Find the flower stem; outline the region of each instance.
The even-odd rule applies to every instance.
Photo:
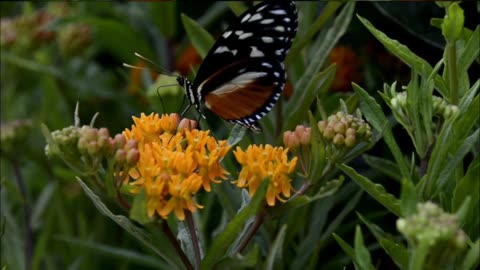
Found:
[[[161,228],[173,246],[175,250],[180,257],[187,270],[192,270],[194,269],[189,260],[181,248],[175,236],[168,225],[167,221],[162,221],[161,224]]]
[[[456,48],[455,43],[447,43],[446,51],[448,64],[448,69],[450,93],[451,103],[456,105],[457,103],[458,105],[458,94],[459,96],[458,89],[457,67],[456,64]]]
[[[31,211],[30,202],[28,197],[24,180],[19,167],[16,161],[11,160],[12,165],[19,190],[23,198],[24,204],[24,230],[25,258],[25,269],[27,270],[31,269],[31,263],[33,247],[33,235],[31,225]]]
[[[265,211],[260,211],[262,212],[258,213],[253,224],[248,230],[244,238],[242,239],[234,253],[234,254],[241,253],[246,247],[255,234],[256,232],[263,223],[265,216]]]
[[[186,222],[188,227],[193,247],[195,259],[195,268],[196,270],[200,269],[201,258],[200,247],[200,242],[197,236],[196,232],[196,228],[193,219],[192,213],[189,211],[185,211]]]

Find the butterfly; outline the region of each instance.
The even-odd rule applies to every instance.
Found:
[[[186,95],[190,103],[187,109],[194,105],[199,114],[206,118],[201,111],[202,105],[225,120],[244,126],[255,131],[260,131],[258,121],[270,111],[279,98],[285,84],[286,76],[284,61],[287,53],[296,34],[298,22],[298,17],[296,7],[293,1],[264,1],[248,10],[238,17],[235,22],[226,29],[212,47],[200,66],[193,83],[185,77],[177,77],[178,84],[185,89]]]

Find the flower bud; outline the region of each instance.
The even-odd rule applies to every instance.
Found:
[[[120,134],[116,134],[113,140],[113,143],[116,148],[123,148],[126,143],[126,137],[125,139],[124,135]]]
[[[298,147],[299,143],[299,141],[295,133],[291,131],[286,131],[284,132],[283,141],[285,146],[291,149],[294,149]]]
[[[333,143],[336,145],[343,145],[345,141],[345,137],[341,134],[336,134],[333,139]]]
[[[353,147],[356,143],[356,139],[354,134],[350,134],[352,135],[347,135],[345,139],[345,146],[349,148]]]
[[[122,163],[122,164],[126,162],[127,152],[123,149],[118,149],[115,153],[115,161],[118,163]]]
[[[311,128],[309,127],[307,127],[303,133],[301,135],[299,139],[300,139],[300,143],[303,145],[309,145],[311,142]]]
[[[337,133],[344,134],[346,129],[346,125],[345,124],[341,122],[336,122],[338,123],[335,123],[334,127],[334,131]]]
[[[178,131],[183,131],[187,130],[190,131],[197,128],[197,121],[186,118],[183,118],[178,125]]]
[[[320,132],[320,133],[324,134],[323,133],[327,125],[327,122],[322,120],[323,121],[319,121],[317,125]]]
[[[333,127],[327,126],[323,134],[324,137],[329,140],[333,139],[335,135],[335,131],[334,131]]]
[[[139,153],[138,149],[130,149],[127,153],[126,157],[126,161],[128,165],[132,166],[136,164],[138,162],[140,154]]]

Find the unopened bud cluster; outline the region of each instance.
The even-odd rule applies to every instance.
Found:
[[[14,120],[14,121],[0,124],[0,128],[1,132],[0,133],[0,141],[1,149],[3,153],[18,152],[17,146],[24,145],[25,138],[28,136],[30,130],[32,127],[32,120]]]
[[[321,136],[329,142],[332,142],[335,146],[340,147],[352,148],[357,144],[361,142],[366,142],[370,140],[372,133],[370,125],[362,119],[346,113],[342,111],[340,111],[335,114],[328,117],[327,121],[319,121],[318,126]]]
[[[108,129],[104,128],[97,129],[86,125],[81,127],[70,126],[60,130],[53,131],[51,134],[55,146],[47,144],[45,150],[47,156],[59,155],[64,157],[68,160],[80,160],[82,157],[99,160],[104,157],[108,158],[113,157],[117,165],[123,166],[124,165],[131,166],[135,165],[139,158],[139,152],[137,148],[137,142],[134,140],[127,141],[123,135],[119,134],[111,139]]]
[[[458,113],[458,107],[455,105],[451,105],[446,102],[443,98],[436,96],[432,96],[433,110],[433,115],[441,115],[445,119],[452,117]],[[405,115],[404,111],[406,110],[407,102],[407,92],[398,92],[390,101],[392,108],[403,115]]]
[[[397,220],[397,228],[408,240],[414,247],[422,243],[428,244],[433,252],[437,251],[441,252],[440,257],[436,257],[436,254],[430,254],[431,261],[433,261],[453,259],[443,257],[447,254],[453,257],[466,247],[467,243],[467,238],[464,232],[460,229],[458,221],[455,215],[446,213],[438,206],[431,202],[426,202],[417,204],[417,213],[409,217]]]
[[[283,140],[285,146],[289,148],[294,150],[300,146],[301,145],[310,145],[311,143],[311,129],[310,127],[306,127],[302,125],[298,125],[295,129],[294,131],[287,131],[284,133]]]
[[[67,25],[59,30],[58,37],[58,42],[60,50],[65,56],[73,56],[78,55],[90,44],[91,38],[91,31],[89,26],[84,24],[77,23]]]
[[[455,105],[448,104],[445,100],[437,96],[433,96],[433,114],[436,115],[442,115],[444,119],[447,119],[451,117],[456,115],[458,112],[458,107]]]

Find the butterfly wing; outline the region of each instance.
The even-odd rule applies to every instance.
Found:
[[[268,112],[279,97],[285,83],[285,72],[283,62],[295,36],[298,22],[296,7],[292,1],[265,1],[243,13],[222,35],[216,42],[201,65],[192,86],[191,97],[195,96],[196,101],[205,101],[207,107],[222,118],[255,129],[259,128],[255,123]],[[225,104],[232,105],[228,108]]]
[[[242,61],[238,61],[226,66],[218,71],[213,76],[214,80],[207,80],[199,87],[202,89],[215,89],[206,94],[204,98],[205,106],[219,116],[231,122],[245,126],[254,130],[261,130],[256,122],[264,116],[272,108],[279,97],[285,82],[285,74],[282,63],[275,61],[267,62],[259,58],[252,58]]]

